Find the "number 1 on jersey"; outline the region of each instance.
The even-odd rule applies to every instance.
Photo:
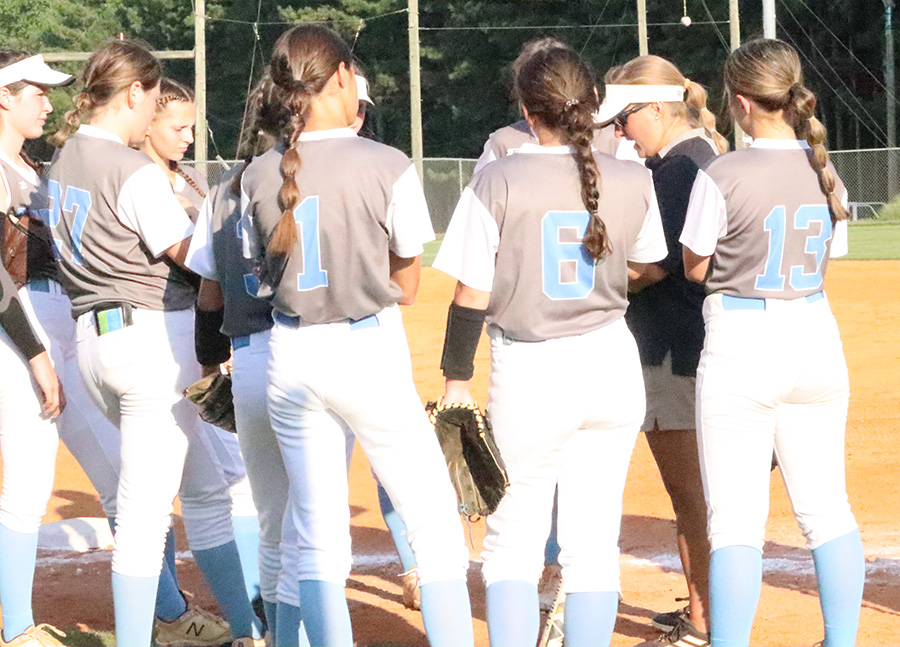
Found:
[[[302,250],[303,270],[298,275],[297,291],[307,291],[328,285],[327,271],[321,268],[321,255],[319,233],[319,196],[307,196],[294,210],[294,218],[297,225]]]

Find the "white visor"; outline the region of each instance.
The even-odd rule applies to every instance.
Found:
[[[374,103],[370,97],[368,91],[368,80],[359,75],[355,75],[358,94],[358,100],[364,102],[374,105]]]
[[[0,68],[0,87],[20,81],[46,86],[56,86],[68,84],[74,80],[74,76],[54,70],[45,64],[42,55],[35,55]]]
[[[678,85],[610,85],[605,86],[606,95],[597,114],[597,121],[602,124],[606,124],[610,122],[631,104],[661,102],[680,102],[684,100],[685,87]]]

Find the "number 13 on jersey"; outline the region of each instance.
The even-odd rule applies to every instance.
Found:
[[[783,205],[774,207],[764,221],[764,230],[769,234],[769,246],[764,272],[756,277],[755,286],[757,290],[776,291],[784,290],[786,277],[792,290],[802,291],[820,288],[823,280],[821,267],[827,251],[827,243],[832,238],[833,229],[830,211],[826,205],[802,205],[794,212],[792,222],[786,220],[786,209]],[[805,236],[804,254],[813,255],[815,262],[815,271],[805,273],[803,265],[790,265],[787,278],[782,270],[785,253],[785,242],[792,233],[802,230],[810,232]]]

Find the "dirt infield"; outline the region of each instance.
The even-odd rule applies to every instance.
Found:
[[[848,488],[865,543],[868,574],[858,645],[900,645],[900,469],[896,434],[900,421],[897,397],[900,381],[900,261],[842,261],[829,266],[827,291],[841,328],[851,379],[852,392],[847,439]],[[623,595],[613,646],[637,645],[656,637],[648,617],[681,606],[674,598],[686,594],[675,549],[673,514],[645,440],[640,438],[633,456],[626,491],[621,545]],[[405,610],[400,603],[399,566],[378,509],[374,483],[364,457],[358,452],[350,469],[354,552],[358,559],[347,588],[357,645],[426,645],[420,614]],[[752,640],[755,645],[811,645],[823,636],[811,558],[804,547],[780,479],[775,477],[772,488],[763,589]],[[110,630],[112,625],[108,550],[86,555],[41,553],[35,588],[36,621],[91,630]],[[447,306],[454,286],[448,278],[429,268],[424,270],[419,302],[404,313],[419,392],[423,400],[440,395],[442,384],[438,366]],[[68,452],[60,450],[54,495],[45,521],[102,514],[96,495]],[[470,576],[477,645],[487,645],[483,587],[478,559],[483,523],[471,527],[473,561]],[[480,345],[474,391],[483,402],[487,390],[487,344]],[[179,569],[184,587],[210,602],[191,562]]]

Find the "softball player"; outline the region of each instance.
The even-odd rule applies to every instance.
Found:
[[[65,398],[52,364],[50,339],[38,325],[29,300],[29,287],[18,290],[3,267],[0,312],[0,450],[3,462],[2,489],[0,496],[0,604],[3,622],[0,644],[60,646],[53,627],[43,624],[35,626],[31,603],[39,526],[51,494],[58,443],[56,420],[65,406]],[[41,136],[47,115],[53,110],[46,96],[47,87],[65,84],[73,80],[71,76],[53,70],[45,65],[40,55],[30,56],[22,52],[0,51],[0,204],[2,211],[23,214],[29,206],[33,217],[42,216],[41,208],[46,211],[46,193],[39,194],[37,172],[21,152],[25,139]],[[44,248],[28,240],[26,276],[20,278],[33,287],[55,285],[55,265],[49,244]],[[11,217],[3,215],[2,239],[15,234]],[[54,359],[62,374],[61,357]]]
[[[113,572],[113,591],[118,645],[146,647],[150,641],[157,584],[173,501],[181,481],[188,434],[199,434],[196,414],[180,392],[200,376],[192,349],[194,290],[162,257],[182,263],[193,227],[159,167],[145,155],[128,147],[142,142],[156,109],[162,67],[143,46],[127,41],[113,41],[93,54],[84,72],[84,88],[58,139],[65,144],[50,170],[50,221],[60,254],[60,276],[72,303],[73,316],[77,319],[77,356],[91,396],[120,430],[121,448]],[[218,552],[219,564],[239,564],[229,524],[207,549]],[[252,613],[245,617],[229,614],[232,632],[239,637],[252,635]]]
[[[444,402],[470,402],[469,382],[482,322],[487,320],[491,346],[491,378],[488,407],[498,445],[511,483],[496,512],[489,517],[483,555],[491,645],[504,647],[534,644],[539,633],[537,584],[543,566],[542,551],[549,530],[554,489],[558,483],[560,560],[566,594],[565,637],[567,646],[608,644],[612,636],[619,591],[618,544],[623,489],[631,451],[644,413],[644,395],[637,349],[623,319],[628,274],[665,256],[665,242],[649,174],[639,166],[590,150],[597,102],[590,70],[572,50],[557,48],[537,53],[523,65],[518,82],[525,117],[541,144],[524,144],[516,154],[494,162],[477,175],[459,202],[434,266],[459,280],[449,316],[442,365],[447,382]],[[603,457],[605,468],[597,470],[597,457]]]
[[[189,445],[180,495],[187,539],[197,562],[223,609],[240,609],[239,614],[247,614],[251,598],[259,594],[258,548],[259,526],[244,463],[236,435],[200,422],[201,433],[189,436]],[[193,93],[186,87],[165,77],[161,82],[156,114],[147,132],[142,148],[165,172],[176,195],[191,219],[195,220],[209,189],[205,176],[198,170],[178,164],[193,141],[195,110]],[[240,559],[240,563],[223,564],[217,552],[209,553],[202,549],[231,524]],[[247,596],[241,596],[232,586],[232,570],[242,570]],[[180,632],[170,624],[158,621],[157,644],[162,634],[175,640]],[[177,268],[172,271],[184,272],[187,280],[199,287],[199,276]],[[172,609],[164,620],[170,620],[176,609]]]
[[[485,144],[481,155],[477,161],[473,173],[477,173],[491,162],[517,152],[525,143],[538,144],[535,133],[531,130],[524,118],[501,128],[491,134]],[[516,101],[521,105],[521,94],[518,78],[520,70],[530,57],[539,52],[557,48],[569,49],[568,45],[556,38],[541,38],[526,43],[510,68],[513,85],[512,92]],[[615,132],[612,127],[596,128],[592,143],[594,149],[623,159],[637,159],[632,145],[615,137]]]
[[[824,127],[815,117],[816,97],[804,86],[798,54],[789,45],[777,40],[754,40],[729,55],[723,73],[732,116],[754,140],[750,148],[721,156],[697,174],[682,235],[685,271],[693,281],[706,281],[707,295],[703,308],[706,338],[697,374],[698,439],[709,513],[711,642],[716,647],[748,645],[759,592],[773,444],[794,511],[814,559],[825,626],[825,647],[854,645],[864,582],[864,557],[858,529],[846,495],[844,457],[844,435],[849,392],[848,377],[838,329],[822,287],[829,257],[846,252],[846,192],[827,158]]]
[[[626,139],[632,140],[652,173],[668,247],[668,256],[659,263],[649,264],[639,280],[631,282],[626,321],[637,342],[643,368],[648,409],[642,426],[675,511],[679,550],[687,583],[689,604],[685,611],[655,616],[654,625],[668,634],[660,640],[669,645],[694,647],[709,642],[707,625],[709,545],[706,532],[706,514],[695,429],[695,378],[704,336],[702,313],[703,289],[685,278],[678,237],[682,230],[689,197],[698,170],[728,148],[727,141],[715,131],[715,119],[706,106],[706,90],[684,77],[671,62],[656,56],[642,56],[607,72],[606,96],[600,110]]]
[[[290,478],[293,522],[299,530],[299,586],[302,616],[312,645],[353,645],[344,589],[351,562],[343,424],[350,425],[405,524],[418,564],[425,629],[432,645],[473,645],[466,577],[468,557],[444,460],[414,387],[398,303],[410,303],[415,299],[423,243],[433,237],[421,186],[409,158],[385,146],[358,137],[350,128],[359,106],[350,48],[333,33],[319,26],[294,27],[279,38],[272,55],[270,73],[291,115],[290,131],[283,145],[250,163],[242,179],[243,224],[248,252],[262,252],[259,295],[271,296],[275,320],[270,343],[268,403],[270,415]]]

